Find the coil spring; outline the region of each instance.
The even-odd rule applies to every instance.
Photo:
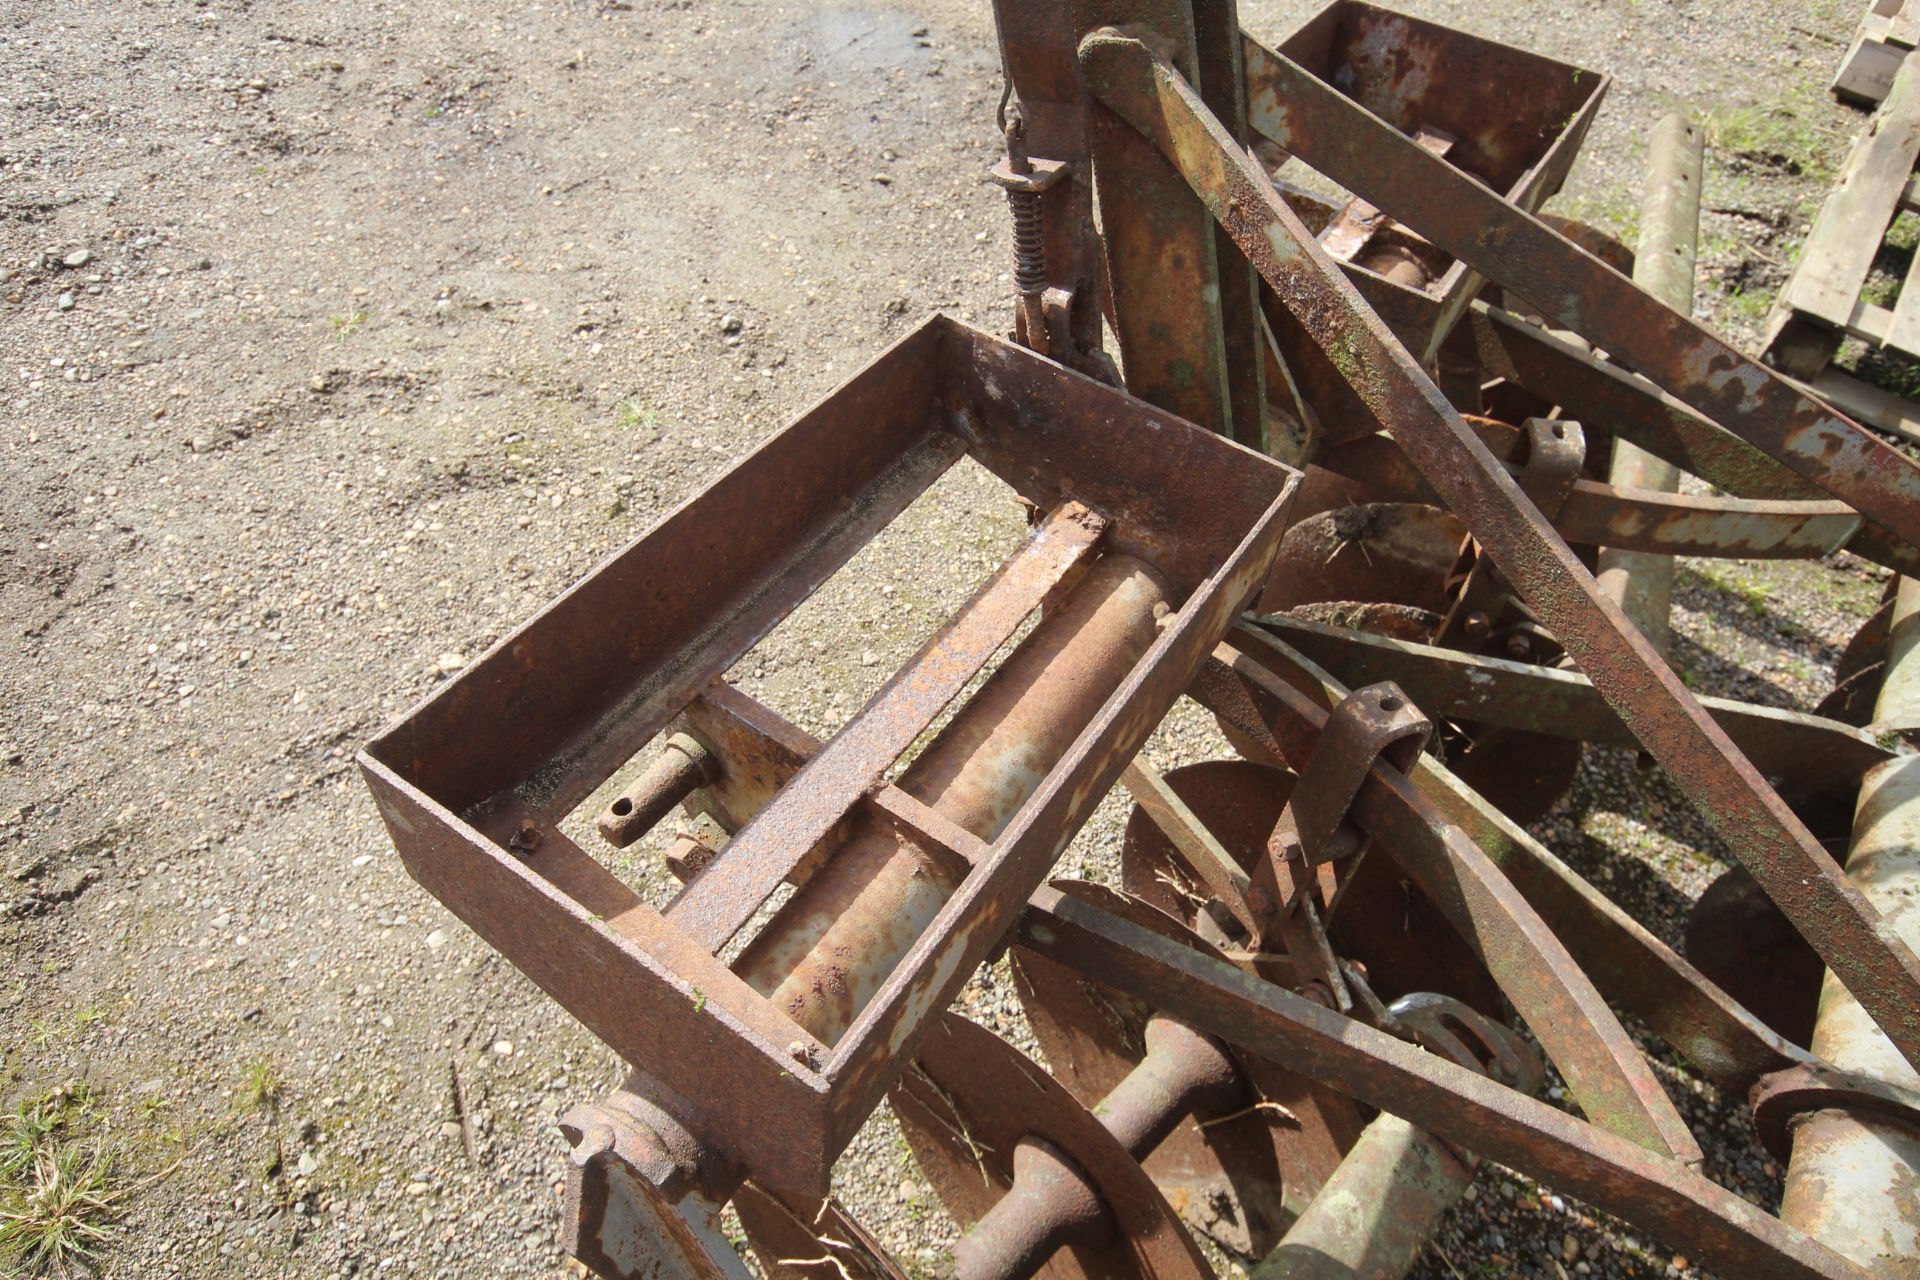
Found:
[[[1013,225],[1014,281],[1018,293],[1025,295],[1037,295],[1045,289],[1046,281],[1044,231],[1041,196],[1035,192],[1009,191],[1008,195]]]

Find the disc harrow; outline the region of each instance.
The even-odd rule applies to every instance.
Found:
[[[1016,220],[1016,329],[1004,339],[935,315],[497,645],[365,748],[360,764],[411,875],[625,1060],[626,1084],[569,1112],[571,1251],[610,1280],[697,1276],[895,1280],[917,1274],[835,1197],[834,1165],[883,1103],[960,1237],[939,1275],[1194,1280],[1230,1258],[1264,1279],[1403,1275],[1488,1160],[1609,1213],[1722,1277],[1909,1276],[1920,1253],[1920,912],[1913,911],[1920,764],[1902,739],[1919,712],[1920,468],[1898,451],[1689,317],[1699,134],[1663,123],[1641,259],[1594,230],[1545,215],[1608,88],[1605,76],[1348,0],[1269,49],[1219,0],[999,4],[1008,157],[993,170]],[[854,716],[821,740],[724,677],[961,458],[989,472],[1029,515],[1020,545]],[[1845,654],[1833,697],[1810,713],[1695,695],[1666,662],[1673,557],[1822,558],[1844,551],[1892,572],[1886,605]],[[1700,901],[1680,955],[1528,829],[1567,791],[1586,744],[1635,749],[1689,799],[1739,864]],[[1787,1169],[1785,1204],[1769,1214],[1701,1174],[1703,1151],[1623,1017],[1736,1099]],[[578,814],[622,850],[681,808],[691,820],[664,855],[679,892],[652,901],[562,828]],[[1133,800],[1115,874],[1103,882],[1057,878],[1059,857],[1115,790]],[[971,975],[1003,957],[1032,1038],[1025,1049],[955,1011]],[[1215,719],[1220,757],[1162,773],[1141,751],[1183,698]]]

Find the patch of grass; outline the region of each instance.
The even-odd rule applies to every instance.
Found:
[[[616,424],[619,428],[627,430],[637,429],[658,430],[662,415],[635,399],[625,399],[618,406],[616,416]]]
[[[1794,176],[1807,176],[1823,183],[1831,176],[1828,155],[1831,141],[1829,130],[1815,122],[1807,110],[1783,98],[1746,105],[1717,108],[1706,113],[1709,148],[1753,167],[1773,169]]]
[[[1764,617],[1769,613],[1770,597],[1766,589],[1739,577],[1733,573],[1710,565],[1702,565],[1697,571],[1703,580],[1716,590],[1740,602],[1750,614],[1756,617]]]
[[[368,311],[364,308],[358,308],[350,312],[329,317],[337,338],[344,338],[362,327],[368,318]]]
[[[42,1148],[70,1129],[87,1114],[91,1104],[91,1092],[82,1084],[59,1089],[21,1102],[0,1133],[0,1179],[13,1179],[30,1166]]]
[[[94,1255],[108,1237],[115,1203],[128,1193],[111,1185],[114,1162],[111,1150],[101,1145],[90,1149],[78,1141],[49,1144],[38,1150],[27,1168],[0,1190],[0,1259],[21,1274],[65,1275]]]
[[[1637,200],[1623,190],[1610,189],[1602,191],[1563,195],[1552,202],[1552,212],[1616,236],[1630,251],[1638,245],[1640,209]]]
[[[9,1275],[68,1276],[85,1267],[109,1236],[116,1204],[149,1182],[171,1172],[177,1163],[138,1183],[116,1186],[117,1159],[110,1144],[90,1140],[84,1130],[95,1113],[91,1091],[83,1084],[56,1089],[22,1102],[0,1130],[0,1270]]]
[[[1756,325],[1763,321],[1770,312],[1774,298],[1772,291],[1739,289],[1735,288],[1725,293],[1725,301],[1728,312],[1743,320]]]
[[[237,1099],[242,1110],[254,1112],[272,1110],[277,1106],[283,1091],[283,1083],[271,1058],[261,1057],[246,1065],[242,1070],[241,1083]]]
[[[1852,359],[1850,371],[1864,381],[1909,400],[1920,399],[1920,363],[1908,359],[1896,353],[1875,349],[1864,349]]]

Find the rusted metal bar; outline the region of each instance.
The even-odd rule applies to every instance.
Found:
[[[1715,1273],[1769,1280],[1868,1280],[1866,1271],[1679,1163],[1444,1059],[1328,1010],[1307,999],[1052,889],[1036,891],[1018,932],[1019,945],[1091,974],[1168,1012],[1190,1026],[1289,1065],[1439,1136],[1635,1224]]]
[[[1695,265],[1705,133],[1679,113],[1670,113],[1656,125],[1649,140],[1646,183],[1641,210],[1641,233],[1633,270],[1634,283],[1681,314],[1691,313],[1695,283]],[[1625,614],[1663,655],[1668,651],[1673,567],[1669,557],[1607,547],[1601,552],[1596,576],[1603,590],[1619,602]],[[1626,440],[1616,440],[1608,481],[1617,488],[1677,493],[1680,479],[1679,469]]]
[[[1412,700],[1431,714],[1624,748],[1638,747],[1633,735],[1586,678],[1574,672],[1470,654],[1282,615],[1260,618],[1259,625],[1322,666],[1349,688],[1390,679],[1404,686]],[[1727,699],[1703,697],[1701,703],[1763,773],[1842,794],[1851,793],[1865,773],[1896,755],[1868,732],[1821,717]]]
[[[1095,193],[1103,231],[1114,324],[1128,389],[1136,396],[1227,437],[1236,438],[1228,337],[1221,293],[1222,270],[1213,222],[1176,170],[1134,130],[1095,101],[1089,123],[1092,153],[1097,174],[1125,174],[1124,181],[1097,181]],[[1114,0],[1095,6],[1109,20],[1143,26],[1171,49],[1188,78],[1200,84],[1194,12],[1187,0]],[[1080,14],[1081,5],[1050,6]]]
[[[1334,1173],[1274,1250],[1252,1271],[1252,1280],[1387,1280],[1404,1275],[1430,1240],[1440,1220],[1472,1183],[1479,1161],[1390,1113],[1373,1119]]]
[[[1745,559],[1820,558],[1845,550],[1900,573],[1920,570],[1920,551],[1890,536],[1843,503],[1832,500],[1781,500],[1667,493],[1649,489],[1625,489],[1597,481],[1575,479],[1557,508],[1548,513],[1554,530],[1569,543],[1627,549],[1663,557],[1684,556]],[[1325,450],[1318,463],[1365,488],[1372,499],[1440,503],[1440,498],[1399,446],[1376,434]],[[1511,450],[1483,420],[1468,423],[1498,457]],[[1502,462],[1525,490],[1527,468],[1511,461]]]
[[[1221,318],[1234,440],[1251,448],[1268,453],[1266,365],[1257,275],[1225,230],[1210,224],[1218,267]],[[1246,95],[1243,46],[1236,0],[1184,0],[1193,13],[1196,61],[1203,98],[1219,118],[1231,122],[1239,140],[1245,145]]]
[[[1805,1052],[1777,1035],[1500,811],[1429,756],[1421,756],[1409,777],[1422,796],[1498,864],[1609,1002],[1634,1014],[1718,1085],[1739,1094],[1761,1076],[1807,1060]],[[1270,669],[1325,712],[1347,694],[1346,687],[1295,650],[1242,625],[1230,638],[1236,651]],[[1234,722],[1244,732],[1257,736],[1260,725]],[[1274,763],[1284,762],[1277,741],[1270,748]],[[1265,709],[1286,711],[1277,701]]]
[[[1561,644],[1824,960],[1840,974],[1911,1061],[1920,1062],[1920,961],[1848,882],[1831,858],[1607,596],[1405,351],[1390,336],[1276,193],[1258,165],[1232,144],[1180,76],[1137,40],[1098,32],[1083,42],[1081,55],[1090,90],[1156,142],[1236,239],[1282,301],[1304,321],[1364,400],[1499,565]],[[1861,475],[1851,464],[1890,450],[1853,429],[1830,437],[1836,451],[1852,460],[1846,470],[1808,466],[1807,475],[1868,506],[1894,530],[1920,523],[1920,503]],[[1552,232],[1511,210],[1463,175],[1421,152],[1454,180],[1493,201],[1493,210],[1474,204],[1483,225],[1526,225],[1559,242]],[[1314,77],[1302,73],[1268,77],[1260,92],[1334,93]],[[1392,213],[1395,205],[1360,182],[1346,184]],[[1761,443],[1786,449],[1803,438],[1777,439],[1761,432]],[[1904,458],[1887,464],[1896,476],[1912,468]]]
[[[1022,545],[937,634],[889,680],[779,797],[747,826],[667,910],[668,921],[717,952],[843,817],[848,809],[917,738],[1014,633],[1021,623],[1091,552],[1107,524],[1079,503],[1066,503],[1048,515]],[[1004,809],[1009,814],[1022,796]]]
[[[1248,40],[1249,119],[1254,130],[1536,306],[1551,320],[1580,334],[1910,543],[1920,546],[1920,467],[1893,447],[1729,345],[1712,332],[1637,289],[1623,276],[1485,186],[1351,103],[1338,90],[1292,61]]]
[[[1595,1121],[1653,1150],[1698,1160],[1698,1145],[1624,1029],[1564,948],[1507,879],[1463,833],[1426,802],[1399,771],[1379,761],[1355,797],[1351,815],[1438,908],[1464,942],[1478,954]],[[1330,713],[1235,648],[1223,644],[1190,693],[1290,768],[1303,769]],[[1240,627],[1234,643],[1260,645],[1261,637]]]
[[[1627,488],[1581,480],[1555,519],[1555,528],[1570,542],[1617,548],[1647,560],[1669,561],[1675,556],[1753,559],[1817,559],[1847,550],[1896,571],[1920,567],[1920,550],[1886,537],[1845,504],[1832,501],[1772,501],[1665,492],[1652,488]]]
[[[1752,498],[1792,499],[1824,496],[1824,492],[1759,449],[1641,377],[1597,357],[1581,345],[1482,300],[1474,300],[1468,319],[1475,348],[1487,373],[1508,379],[1560,404],[1571,417],[1600,426],[1732,494]]]
[[[1838,1096],[1834,1105],[1802,1113],[1794,1127],[1781,1217],[1886,1280],[1913,1275],[1920,1240],[1920,1122],[1854,1106]],[[1864,894],[1887,909],[1889,923],[1920,946],[1920,913],[1914,898],[1920,891],[1920,756],[1908,754],[1869,772],[1861,787],[1847,869]],[[1811,1048],[1840,1070],[1864,1074],[1911,1089],[1920,1087],[1920,1077],[1831,972],[1824,981]],[[1885,678],[1876,706],[1877,719],[1907,723],[1920,712],[1920,581],[1906,577],[1899,582]]]

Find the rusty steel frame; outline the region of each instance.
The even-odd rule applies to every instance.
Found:
[[[1281,1061],[1442,1137],[1634,1223],[1724,1275],[1865,1280],[1867,1272],[1678,1162],[1359,1023],[1256,977],[1050,889],[1038,892],[1017,933],[1019,943],[1061,963],[1095,972],[1195,1027]]]
[[[1492,1096],[1515,1119],[1502,1142],[1486,1143],[1455,1116],[1453,1125],[1429,1123],[1429,1114],[1385,1104],[1355,1081],[1376,1049],[1370,1040],[1341,1071],[1313,1075],[1457,1144],[1465,1151],[1483,1154],[1644,1226],[1692,1257],[1738,1259],[1750,1269],[1758,1258],[1772,1257],[1775,1265],[1737,1274],[1860,1276],[1772,1219],[1749,1212],[1762,1226],[1728,1221],[1738,1199],[1689,1171],[1700,1157],[1688,1138],[1679,1157],[1605,1135],[1606,1120],[1582,1123],[1506,1088],[1487,1096],[1483,1078],[1465,1070],[1459,1075],[1481,1082],[1479,1097],[1438,1101],[1463,1083],[1441,1071],[1429,1105],[1438,1110],[1461,1104],[1473,1109]],[[1192,978],[1192,966],[1168,960],[1171,951],[1205,962],[1238,977],[1240,990],[1251,983],[1329,1017],[1335,1016],[1313,1004],[1153,932],[1145,932],[1084,897],[1037,891],[1015,936],[1023,946],[1147,998],[1184,1022],[1277,1061],[1299,1064],[1298,1050],[1275,1056],[1271,1041],[1218,1027],[1186,1002],[1167,1002],[1164,985]],[[1587,952],[1608,958],[1595,970],[1626,974],[1614,996],[1629,1008],[1652,960],[1666,975],[1655,983],[1654,1026],[1728,1088],[1744,1088],[1768,1074],[1809,1062],[1809,1057],[1758,1026],[1708,982],[1621,916],[1611,937],[1585,943]],[[1313,697],[1288,683],[1287,675],[1313,683],[1335,703],[1346,691],[1302,660],[1288,669],[1286,658],[1261,633],[1241,624],[1193,686],[1194,696],[1245,731],[1262,734],[1274,759],[1308,760],[1328,712]],[[1388,761],[1378,760],[1356,803],[1355,816],[1390,847],[1456,829],[1460,838],[1470,833],[1412,797],[1432,793],[1432,779],[1445,773],[1423,756],[1405,776]],[[1103,949],[1095,960],[1076,959],[1033,933],[1036,910],[1052,923],[1062,908],[1077,917],[1098,918],[1101,930],[1125,934],[1133,955],[1123,963]],[[1621,1186],[1606,1198],[1593,1194],[1591,1170],[1574,1177],[1563,1170],[1589,1153],[1596,1160],[1619,1160],[1623,1150],[1641,1152],[1627,1163]],[[729,690],[720,696],[736,709],[752,705],[751,715],[730,717],[773,742],[794,740],[795,732],[776,715]],[[1671,1204],[1710,1187],[1717,1194],[1703,1201],[1705,1218],[1673,1213],[1667,1221],[1649,1222],[1644,1207]],[[1497,932],[1527,918],[1526,908],[1477,915],[1472,927]],[[1566,881],[1597,900],[1590,913],[1619,912],[1543,851],[1538,852]],[[951,841],[954,853],[970,860],[985,857],[986,845],[961,833]],[[1769,1250],[1802,1251],[1802,1264],[1785,1264]],[[1414,1064],[1434,1078],[1434,1057],[1420,1054]],[[1405,824],[1393,814],[1409,804],[1421,814]],[[1587,981],[1579,969],[1560,961],[1575,984]],[[1348,1045],[1363,1028],[1342,1020]],[[1407,1065],[1378,1067],[1386,1079]],[[1521,1145],[1527,1154],[1516,1157],[1505,1143]],[[1630,1044],[1619,1053],[1639,1062]],[[1680,989],[1692,990],[1692,1001],[1676,997]],[[1553,920],[1556,931],[1567,931],[1564,919]],[[1805,1269],[1810,1256],[1820,1269]],[[745,747],[751,757],[763,748]]]
[[[1210,1274],[1146,1164],[1176,1126],[1274,1097],[1274,1080],[1364,1104],[1312,1181],[1319,1189],[1257,1275],[1399,1274],[1484,1156],[1618,1215],[1724,1275],[1863,1277],[1872,1266],[1824,1189],[1835,1152],[1920,1125],[1920,960],[1853,884],[1776,794],[1771,775],[1842,798],[1906,759],[1874,734],[1828,719],[1690,695],[1568,544],[1633,555],[1823,556],[1841,547],[1903,574],[1920,568],[1920,469],[1651,297],[1534,214],[1561,183],[1605,93],[1606,78],[1350,0],[1336,0],[1273,52],[1241,33],[1233,0],[998,1],[1010,158],[996,173],[1023,225],[1016,347],[936,316],[369,743],[360,763],[410,873],[632,1065],[628,1084],[562,1123],[575,1151],[568,1223],[573,1254],[607,1276],[745,1276],[719,1225],[730,1198],[776,1280],[828,1265],[844,1276],[896,1280],[900,1269],[828,1195],[831,1166],[880,1101],[994,1125],[994,1179],[973,1140],[920,1123],[922,1168],[963,1164],[961,1277],[1023,1277],[1070,1253],[1143,1280]],[[1828,965],[1833,1018],[1881,1052],[1823,1060],[1782,1038],[1421,749],[1433,719],[1643,749],[1661,763]],[[822,743],[718,678],[963,455],[1002,478],[1036,516],[1027,541],[836,735]],[[1194,425],[1338,476],[1322,500],[1438,504],[1465,523],[1461,600],[1513,589],[1581,673],[1385,638],[1292,616],[1234,621],[1275,563],[1300,477]],[[1438,995],[1385,1005],[1329,945],[1326,924],[1364,858],[1389,861],[1528,1024],[1587,1120],[1540,1102],[1443,1027]],[[1098,1108],[946,1008],[978,965],[1010,943],[1151,1010],[1138,1063]],[[1117,780],[1254,948],[1225,953],[1135,897],[1046,878],[1061,850]],[[1219,840],[1138,750],[1183,692],[1214,713],[1243,755],[1294,775],[1279,822],[1252,862]],[[1702,1151],[1614,1010],[1632,1013],[1722,1089],[1749,1092],[1759,1130],[1797,1163],[1781,1218],[1763,1215],[1697,1173]],[[624,848],[682,803],[729,834],[681,841],[682,895],[657,911],[559,830],[587,797],[663,734],[666,750],[600,817],[607,842]],[[1246,144],[1264,139],[1349,189],[1336,260],[1301,218],[1319,199],[1279,188]],[[1704,498],[1585,479],[1579,419],[1653,468],[1691,471],[1731,496]],[[1434,382],[1474,399],[1476,370],[1559,407],[1519,428],[1461,415]],[[1365,265],[1368,237],[1443,263],[1423,285]],[[1574,332],[1552,333],[1477,295],[1489,280]],[[1464,62],[1513,107],[1499,117],[1445,72]],[[1407,96],[1383,44],[1433,73]],[[1392,1219],[1363,1232],[1343,1206],[1357,1194]],[[1103,316],[1117,333],[1129,396],[1100,346]],[[1437,637],[1451,644],[1469,619],[1459,602]]]
[[[1347,376],[1356,393],[1483,545],[1576,662],[1822,958],[1859,998],[1909,1061],[1920,1062],[1920,958],[1892,931],[1597,583],[1416,363],[1334,266],[1258,165],[1220,126],[1179,73],[1138,40],[1108,30],[1087,36],[1080,52],[1090,91],[1154,141],[1246,251],[1268,285]],[[1343,100],[1339,93],[1280,56],[1259,51],[1263,81],[1253,100],[1257,128],[1299,143],[1282,123],[1299,98],[1322,104],[1335,121],[1365,120],[1405,145],[1379,144],[1409,172],[1446,174],[1427,198],[1467,201],[1484,226],[1532,228],[1549,239],[1549,253],[1607,270],[1534,220]],[[1914,465],[1850,423],[1829,427],[1830,411],[1818,405],[1804,410],[1836,446],[1817,462],[1793,451],[1805,443],[1802,426],[1754,431],[1784,462],[1894,528],[1920,532],[1920,503],[1891,490],[1886,472],[1863,469],[1870,458],[1899,477]],[[1487,258],[1436,232],[1431,238],[1500,279],[1514,267],[1504,256]],[[1745,423],[1757,420],[1773,375],[1763,372]],[[1340,166],[1332,175],[1371,199],[1377,192]],[[1695,395],[1707,409],[1736,410],[1745,402]],[[1728,349],[1728,369],[1743,370],[1752,364]],[[1382,199],[1379,207],[1406,210],[1407,201]],[[1674,378],[1676,394],[1696,390],[1683,378]],[[1700,342],[1717,350],[1725,347],[1708,334]]]

